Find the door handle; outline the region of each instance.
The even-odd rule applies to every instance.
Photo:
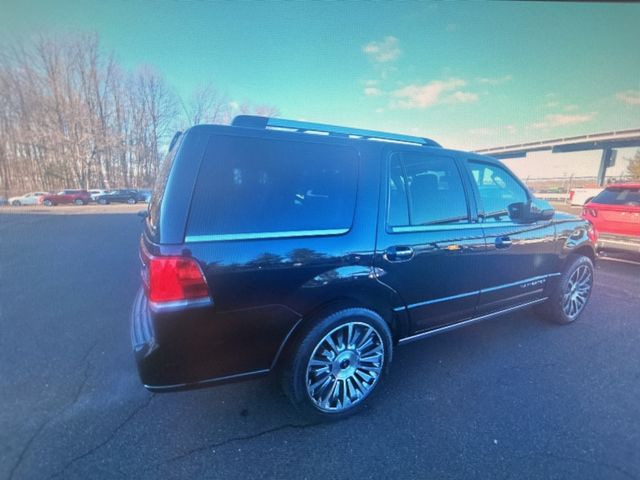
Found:
[[[495,241],[495,244],[496,248],[500,249],[509,248],[512,244],[511,238],[507,236],[503,236],[501,237],[497,237]]]
[[[414,254],[413,248],[406,246],[393,246],[388,248],[385,252],[384,257],[387,261],[392,262],[398,262],[411,260]]]

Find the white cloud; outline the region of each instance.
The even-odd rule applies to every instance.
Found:
[[[557,127],[585,123],[591,121],[595,117],[595,113],[590,113],[588,114],[574,114],[576,115],[560,114],[546,115],[542,122],[533,123],[533,128],[540,129]]]
[[[230,101],[228,105],[233,110],[238,110],[240,106],[238,102],[234,101]]]
[[[363,52],[369,56],[373,60],[377,62],[383,63],[392,61],[398,58],[402,52],[399,46],[399,42],[397,38],[392,36],[387,36],[383,41],[371,41],[363,47]]]
[[[640,90],[628,90],[626,91],[617,93],[616,96],[617,99],[629,105],[640,105]]]
[[[371,97],[379,96],[383,93],[382,92],[378,87],[373,86],[369,86],[364,88],[364,94],[367,96],[373,96]]]
[[[476,94],[471,92],[457,91],[445,99],[448,103],[470,103],[478,100],[479,96]]]
[[[365,85],[368,86],[376,86],[378,84],[378,80],[373,79],[369,79],[365,81]]]
[[[478,83],[494,86],[503,84],[508,82],[512,80],[513,76],[509,74],[501,77],[481,77],[476,79]]]
[[[554,108],[559,106],[560,104],[559,102],[555,101],[551,101],[544,104],[544,106],[548,108]]]
[[[392,96],[396,98],[392,105],[394,108],[411,109],[424,109],[440,103],[468,103],[478,100],[478,94],[456,90],[467,85],[465,80],[454,78],[446,80],[435,80],[425,84],[412,84],[399,89],[392,92]]]

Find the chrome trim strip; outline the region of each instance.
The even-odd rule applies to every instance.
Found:
[[[499,316],[531,306],[541,303],[547,300],[548,296],[540,299],[532,301],[505,309],[480,316],[453,324],[440,327],[414,335],[400,339],[398,343],[400,346],[411,342],[460,328],[472,324]]]
[[[389,227],[389,233],[411,233],[433,231],[465,230],[470,229],[481,229],[483,224],[477,223],[462,223],[460,224],[434,225],[410,226],[405,226]]]
[[[221,241],[253,240],[262,239],[271,239],[292,237],[326,236],[337,235],[341,235],[348,232],[350,228],[343,228],[339,229],[330,229],[310,230],[288,231],[248,233],[228,234],[200,235],[188,235],[184,238],[186,243]]]
[[[405,309],[405,308],[409,309],[417,307],[424,306],[431,304],[439,303],[447,301],[466,297],[479,294],[481,290],[449,296],[435,299],[416,303],[407,306],[397,307],[392,310],[397,311],[401,311]]]
[[[476,291],[468,292],[451,296],[443,297],[435,299],[419,302],[405,306],[396,307],[392,310],[396,312],[406,309],[410,309],[414,308],[461,298],[494,291],[540,280],[546,280],[551,277],[561,276],[561,273],[553,273],[529,278],[519,281],[483,289]],[[531,291],[526,293],[532,293]]]
[[[485,288],[480,290],[480,293],[492,292],[498,290],[512,287],[531,282],[535,282],[541,280],[545,280],[550,276],[548,275],[539,276],[533,277],[519,281],[501,285],[493,287]]]
[[[149,309],[156,313],[161,313],[179,310],[186,308],[195,308],[209,306],[213,306],[213,301],[208,297],[205,298],[193,299],[165,302],[158,302],[148,301]]]
[[[535,224],[531,224],[508,222],[484,222],[480,223],[465,223],[455,224],[433,225],[405,226],[388,227],[388,233],[411,233],[427,231],[438,231],[461,230],[480,228],[486,229],[504,227],[514,227],[523,228],[530,227],[535,228]]]
[[[271,371],[268,369],[262,369],[254,371],[220,377],[200,381],[191,383],[181,383],[177,384],[156,386],[152,385],[144,384],[144,387],[151,391],[158,391],[173,390],[198,387],[225,381],[266,374]]]

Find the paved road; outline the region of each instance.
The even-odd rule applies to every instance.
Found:
[[[0,478],[258,478],[534,478],[627,479],[640,477],[640,266],[608,261],[599,262],[593,301],[579,323],[566,327],[547,326],[528,311],[399,348],[392,369],[375,402],[361,414],[336,424],[312,425],[292,411],[272,380],[268,379],[192,392],[151,395],[139,384],[130,350],[128,314],[138,283],[136,252],[140,221],[134,213],[54,215],[46,213],[0,214]]]

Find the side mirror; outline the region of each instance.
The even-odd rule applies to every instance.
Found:
[[[508,206],[508,212],[512,221],[519,223],[531,223],[536,221],[549,220],[554,216],[555,210],[547,201],[535,198],[529,203],[521,202],[513,203]]]
[[[540,199],[534,198],[530,204],[530,216],[532,219],[532,221],[541,220],[550,220],[555,215],[555,210],[548,201]]]

